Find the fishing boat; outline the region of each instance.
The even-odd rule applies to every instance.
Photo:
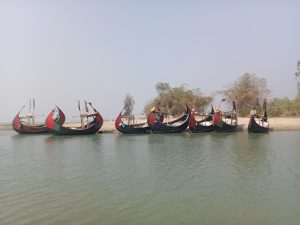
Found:
[[[264,100],[263,106],[264,114],[263,116],[259,116],[255,114],[257,113],[250,113],[250,117],[248,125],[248,132],[255,133],[266,133],[269,131],[269,127],[268,118],[266,107],[266,100]]]
[[[147,120],[147,122],[150,128],[153,133],[178,133],[183,132],[187,128],[189,123],[189,119],[191,115],[191,111],[189,107],[187,105],[186,107],[186,112],[179,118],[175,120],[168,122],[164,122],[164,117],[162,112],[156,107],[153,108],[149,114]]]
[[[94,108],[90,102],[89,103],[90,107],[92,107],[94,111],[94,113],[80,114],[81,122],[81,126],[77,127],[68,127],[63,125],[65,121],[65,116],[61,109],[60,108],[56,106],[50,113],[47,118],[45,123],[48,130],[50,132],[56,135],[80,135],[95,134],[102,127],[103,123],[103,119],[99,112]],[[86,124],[83,124],[83,120],[85,117],[88,121],[88,118],[92,118],[92,121]],[[87,104],[86,107],[87,109]]]
[[[147,123],[142,123],[134,124],[134,121],[133,124],[126,124],[123,120],[124,116],[122,115],[123,109],[119,114],[116,119],[115,121],[115,125],[116,131],[117,129],[120,133],[127,134],[144,134],[149,132],[150,130],[150,128]]]
[[[215,110],[212,121],[213,126],[215,131],[220,132],[228,132],[235,131],[237,127],[237,123],[236,106],[234,100],[233,102],[233,107],[232,111],[228,112],[221,112],[219,107],[215,109]]]
[[[17,132],[21,134],[37,134],[48,133],[48,131],[44,124],[36,124],[35,120],[38,115],[36,115],[35,110],[35,99],[30,99],[29,104],[29,111],[27,114],[23,115],[21,115],[22,110],[25,108],[25,105],[24,105],[14,118],[12,124],[12,128]],[[32,113],[31,111],[31,104],[32,102],[33,109]]]
[[[205,115],[201,115],[205,117],[204,118],[200,120],[197,121],[196,118],[197,114],[193,111],[192,110],[191,116],[189,122],[189,127],[190,131],[194,133],[209,132],[214,130],[214,125],[213,127],[212,121],[214,113],[214,110],[212,106],[210,114]]]

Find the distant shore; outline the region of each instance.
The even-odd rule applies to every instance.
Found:
[[[300,130],[300,117],[296,118],[287,118],[278,117],[274,118],[269,118],[270,130],[273,131],[280,131],[287,130],[285,131],[294,130]],[[114,121],[105,121],[101,129],[99,130],[105,133],[112,133],[117,132],[115,129],[114,125]],[[238,118],[238,130],[242,131],[246,131],[249,119],[250,118]],[[0,130],[12,130],[11,124],[9,123],[4,123],[0,124]],[[81,124],[77,123],[66,123],[66,126],[78,126]]]

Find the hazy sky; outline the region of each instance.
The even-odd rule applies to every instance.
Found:
[[[300,1],[199,1],[152,0],[144,1],[108,0],[104,1],[46,0],[0,0],[0,122],[11,121],[14,116],[23,104],[28,104],[29,98],[35,97],[39,114],[48,114],[54,105],[59,105],[69,118],[77,113],[77,99],[86,99],[91,101],[105,118],[114,118],[122,108],[126,93],[130,93],[135,99],[136,112],[141,112],[146,102],[155,96],[155,82],[169,82],[172,87],[185,83],[191,88],[200,88],[203,93],[208,95],[227,86],[245,72],[254,73],[258,76],[266,78],[273,97],[296,97],[296,83],[293,75],[296,70],[296,64],[300,57]]]

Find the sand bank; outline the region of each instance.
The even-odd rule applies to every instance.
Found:
[[[300,130],[300,118],[283,118],[279,117],[281,118],[269,118],[270,129],[273,131],[292,130]],[[100,131],[107,133],[117,132],[115,129],[114,125],[114,121],[105,121]],[[240,118],[239,116],[238,121],[238,126],[239,126],[238,130],[245,131],[247,131],[247,127],[249,119],[250,118]],[[11,125],[10,123],[4,123],[0,124],[0,130],[12,130]],[[66,126],[80,126],[80,123],[66,123]]]

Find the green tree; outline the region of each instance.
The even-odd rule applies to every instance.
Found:
[[[237,109],[240,115],[248,115],[248,114],[252,106],[258,106],[262,104],[264,98],[268,96],[270,92],[267,88],[267,83],[265,79],[257,77],[255,74],[245,73],[229,86],[229,88],[223,91],[222,91],[224,95],[228,100],[236,102]]]
[[[173,115],[180,115],[185,109],[187,105],[194,108],[199,111],[203,111],[207,105],[211,104],[212,98],[208,96],[203,96],[199,89],[192,90],[188,89],[186,85],[182,85],[178,87],[171,88],[169,83],[165,83],[159,82],[155,86],[157,93],[157,97],[149,101],[146,105],[144,109],[144,113],[147,114],[153,106],[159,106],[162,110],[167,112]]]
[[[297,72],[295,72],[295,76],[297,81],[297,84],[298,96],[296,97],[300,98],[300,59],[297,63]]]
[[[268,114],[271,116],[279,117],[280,116],[288,117],[292,116],[292,117],[296,116],[300,116],[300,98],[292,100],[291,100],[287,98],[279,99],[280,98],[275,98],[270,101],[268,109]]]
[[[163,95],[169,91],[171,90],[171,88],[169,84],[169,83],[158,82],[155,86],[156,90],[159,95]]]

